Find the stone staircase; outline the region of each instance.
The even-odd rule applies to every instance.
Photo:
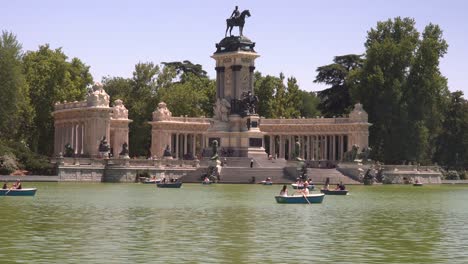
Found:
[[[221,172],[221,179],[220,183],[259,183],[264,180],[268,177],[270,177],[273,183],[291,183],[291,179],[286,177],[283,171],[283,168],[260,168],[230,167],[224,167]],[[252,182],[254,176],[255,181]]]
[[[344,175],[342,173],[335,169],[315,168],[308,168],[307,173],[308,177],[311,178],[312,182],[315,184],[324,184],[326,180],[327,177],[330,178],[330,185],[336,184],[341,182],[346,185],[347,184],[361,184],[360,182],[356,181],[351,178]]]

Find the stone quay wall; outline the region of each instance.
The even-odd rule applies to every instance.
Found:
[[[164,176],[168,178],[180,178],[196,171],[199,166],[199,160],[163,160],[119,159],[104,159],[82,158],[61,158],[54,160],[57,164],[58,180],[63,181],[92,182],[137,182],[139,175],[145,174],[149,176],[160,178]]]

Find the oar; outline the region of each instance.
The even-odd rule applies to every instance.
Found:
[[[308,204],[312,204],[310,202],[304,193],[302,193],[304,197],[308,203]]]
[[[5,194],[5,197],[12,189],[11,187]]]

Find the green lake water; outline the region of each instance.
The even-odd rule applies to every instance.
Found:
[[[468,263],[468,185],[439,185],[419,187],[397,185],[381,186],[349,186],[350,196],[326,196],[322,204],[301,204],[295,205],[277,204],[273,198],[280,190],[281,186],[241,185],[218,185],[184,184],[181,189],[158,189],[153,185],[136,184],[72,183],[24,183],[24,188],[36,186],[38,191],[35,197],[0,197],[0,232],[3,238],[0,242],[0,263],[338,263]]]

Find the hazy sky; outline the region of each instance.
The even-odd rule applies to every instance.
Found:
[[[215,44],[224,37],[226,19],[237,4],[240,10],[249,9],[252,15],[246,22],[244,34],[256,43],[255,49],[262,56],[256,60],[256,69],[265,74],[295,76],[303,90],[319,90],[325,87],[314,83],[316,67],[331,63],[334,56],[355,53],[363,53],[367,31],[381,21],[398,16],[415,18],[419,32],[430,22],[440,25],[449,45],[448,54],[442,59],[440,67],[443,75],[447,77],[450,91],[461,90],[468,96],[468,84],[466,64],[468,60],[468,1],[399,1],[359,0],[311,1],[201,1],[101,1],[97,0],[63,1],[39,1],[1,0],[2,12],[0,19],[0,29],[14,32],[25,50],[36,50],[40,44],[49,43],[52,48],[62,47],[68,57],[78,57],[89,66],[95,81],[100,81],[103,76],[115,76],[130,77],[136,63],[150,61],[155,62],[187,60],[201,64],[214,79],[214,60],[209,57],[215,50]]]

